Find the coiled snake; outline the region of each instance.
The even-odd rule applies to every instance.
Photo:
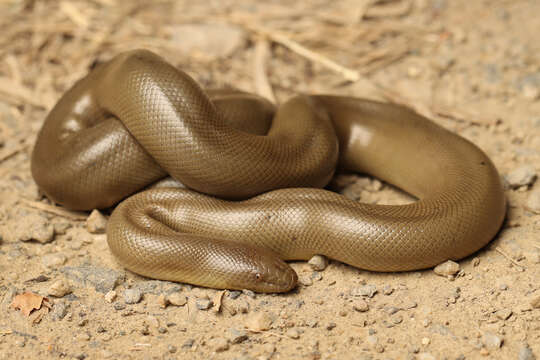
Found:
[[[185,282],[210,287],[275,292],[288,291],[296,285],[297,275],[283,260],[308,259],[317,253],[359,268],[377,271],[400,271],[428,268],[448,259],[460,259],[480,249],[495,236],[505,216],[505,198],[498,173],[489,158],[473,144],[404,107],[348,97],[313,95],[297,95],[276,109],[261,97],[237,91],[219,90],[205,92],[187,75],[151,52],[138,50],[121,54],[99,66],[65,93],[48,116],[38,136],[32,157],[32,173],[37,184],[50,199],[69,208],[86,210],[111,207],[126,198],[112,213],[107,230],[110,250],[126,268],[148,277]],[[362,204],[323,189],[337,168],[368,173],[403,189],[420,200],[410,204],[397,206]],[[188,187],[166,186],[138,192],[168,175]]]

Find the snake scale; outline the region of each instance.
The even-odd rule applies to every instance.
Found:
[[[136,50],[120,54],[95,68],[64,94],[45,120],[33,150],[31,169],[36,183],[51,200],[71,209],[86,210],[116,206],[106,227],[109,247],[120,263],[129,270],[148,277],[217,288],[246,289],[262,292],[286,292],[296,285],[297,275],[284,260],[305,260],[318,253],[361,269],[389,272],[429,268],[448,259],[458,260],[480,249],[495,236],[505,216],[505,198],[500,178],[492,162],[478,147],[407,108],[350,97],[322,95],[297,95],[275,109],[269,102],[255,95],[233,90],[204,90],[189,76],[147,50]],[[419,200],[407,205],[375,205],[356,202],[323,188],[337,169],[371,174],[408,192]],[[160,180],[169,175],[174,180]]]

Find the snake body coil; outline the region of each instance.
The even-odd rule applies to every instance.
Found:
[[[109,207],[169,174],[191,190],[164,185],[132,195],[116,207],[109,221],[107,232],[111,251],[126,268],[145,276],[219,288],[250,289],[263,292],[283,292],[295,286],[297,275],[283,260],[307,259],[318,253],[359,268],[377,271],[399,271],[428,268],[448,259],[460,259],[480,249],[494,237],[505,216],[505,200],[499,176],[493,164],[482,151],[471,143],[406,108],[354,98],[333,96],[296,96],[278,108],[275,114],[272,105],[257,96],[235,91],[216,90],[205,93],[191,78],[148,51],[139,50],[121,54],[95,69],[67,92],[49,114],[39,134],[32,156],[32,173],[38,185],[51,199],[69,208],[86,210]],[[403,189],[420,200],[411,204],[396,206],[362,204],[323,189],[337,167],[352,171],[368,173]]]

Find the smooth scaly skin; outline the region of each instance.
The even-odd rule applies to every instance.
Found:
[[[406,108],[354,98],[329,96],[297,96],[280,107],[272,122],[272,106],[256,96],[227,90],[209,92],[212,102],[192,79],[152,53],[140,50],[122,54],[96,69],[66,93],[49,115],[38,137],[32,159],[32,173],[39,186],[54,201],[74,209],[88,209],[109,207],[169,174],[195,191],[170,187],[147,190],[130,197],[115,208],[108,225],[108,242],[112,251],[125,267],[145,276],[219,288],[251,289],[263,292],[283,292],[295,286],[297,275],[283,260],[307,259],[318,253],[360,268],[377,271],[399,271],[428,268],[448,259],[458,260],[483,247],[498,231],[505,215],[505,200],[498,173],[484,153],[471,143]],[[348,170],[369,173],[401,188],[418,198],[417,202],[401,206],[372,205],[355,202],[326,190],[310,188],[325,186],[337,166]]]

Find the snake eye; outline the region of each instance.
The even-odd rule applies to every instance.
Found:
[[[262,279],[262,275],[260,273],[256,273],[255,276],[255,277],[257,281],[261,281]]]

